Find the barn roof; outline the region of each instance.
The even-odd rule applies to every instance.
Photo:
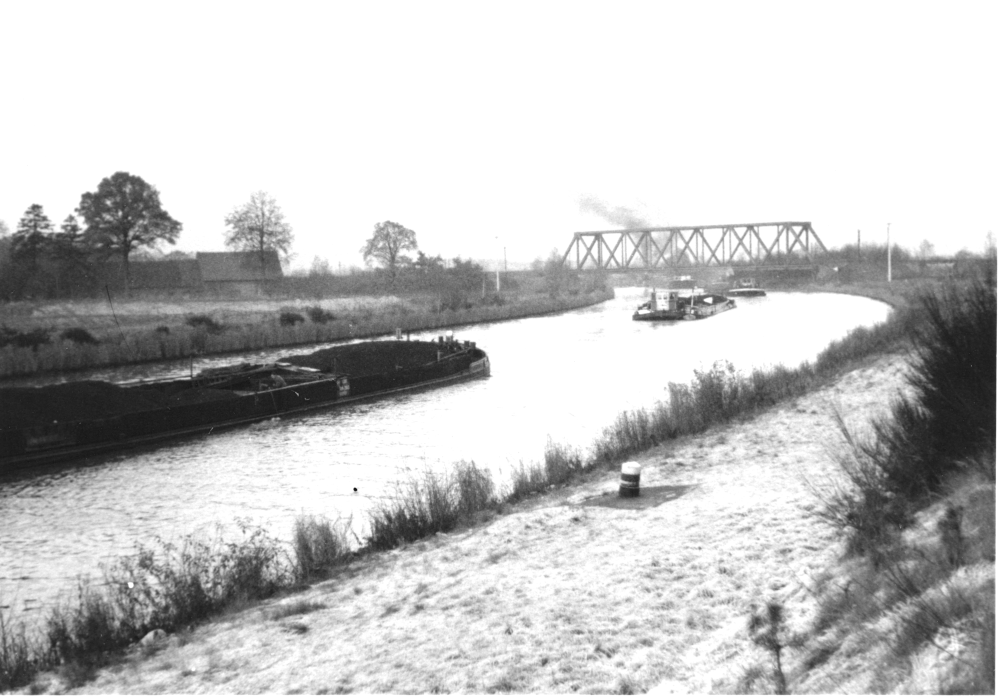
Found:
[[[133,286],[137,288],[173,288],[199,286],[201,282],[201,274],[198,262],[194,259],[175,259],[165,260],[132,262],[129,267],[133,282]]]
[[[270,250],[263,253],[263,269],[261,262],[261,255],[256,252],[198,252],[196,256],[202,280],[206,282],[235,281],[255,281],[281,279],[283,275],[277,251]]]

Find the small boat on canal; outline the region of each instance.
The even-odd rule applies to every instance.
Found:
[[[725,292],[725,296],[734,298],[743,297],[761,297],[766,295],[766,291],[760,287],[756,280],[752,278],[745,278],[737,280],[733,287]]]
[[[490,376],[489,356],[472,341],[456,341],[450,334],[435,341],[385,340],[335,346],[309,354],[289,356],[269,364],[241,364],[206,370],[188,377],[117,384],[100,381],[82,381],[36,387],[0,388],[0,474],[37,465],[85,457],[313,410],[328,408]]]
[[[633,321],[686,321],[702,319],[736,308],[735,300],[720,294],[708,293],[699,288],[684,289],[672,288],[658,291],[654,289],[651,293],[650,300],[640,305],[632,315]]]

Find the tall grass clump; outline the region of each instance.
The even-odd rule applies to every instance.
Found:
[[[0,610],[0,691],[6,692],[29,683],[37,670],[37,661],[35,656],[39,653],[27,636],[24,624],[20,623],[15,626],[11,621],[9,615]]]
[[[470,517],[481,511],[494,507],[497,503],[497,492],[492,476],[489,470],[479,468],[472,462],[460,461],[453,466],[453,479],[458,511],[461,516]]]
[[[549,437],[544,453],[544,464],[546,479],[551,484],[557,485],[567,483],[574,475],[584,471],[584,462],[579,452],[565,445],[554,443]]]
[[[349,558],[352,550],[349,541],[350,521],[338,524],[319,516],[298,516],[294,522],[292,542],[295,576],[300,581],[305,581],[325,575]]]
[[[792,373],[785,369],[778,369],[772,375],[756,371],[749,377],[742,375],[727,361],[718,361],[708,369],[694,371],[694,379],[688,384],[671,383],[668,387],[668,399],[650,408],[621,412],[611,426],[605,428],[594,444],[593,455],[595,461],[614,462],[673,438],[702,432],[714,425],[747,415],[759,408],[770,405],[789,392],[788,382],[791,378],[801,385],[807,384],[804,378],[810,375],[809,367],[804,367]]]
[[[294,566],[289,567],[286,548],[262,529],[250,526],[249,521],[237,520],[242,539],[232,542],[223,541],[221,534],[211,541],[189,536],[177,544],[157,540],[157,546],[139,546],[135,554],[121,558],[103,569],[103,582],[99,587],[81,578],[74,595],[55,604],[41,623],[41,637],[30,638],[23,621],[16,626],[0,613],[0,689],[5,690],[28,684],[39,671],[58,666],[73,687],[86,682],[109,653],[129,646],[156,628],[169,632],[204,620],[217,613],[250,601],[267,598],[295,581]]]
[[[439,532],[447,532],[455,528],[464,520],[470,520],[475,513],[494,507],[498,502],[491,474],[470,462],[457,462],[451,472],[441,473],[427,471],[422,479],[414,479],[398,488],[395,496],[373,508],[369,513],[369,534],[367,542],[368,549],[375,551],[390,549]]]
[[[548,489],[550,483],[547,477],[545,467],[536,465],[520,463],[513,470],[510,485],[505,498],[509,503],[516,503],[534,494],[540,493]]]
[[[210,541],[187,536],[180,545],[159,540],[159,549],[140,546],[136,555],[122,558],[105,572],[114,604],[123,623],[135,628],[137,636],[154,628],[170,630],[188,623],[202,620],[232,604],[269,597],[289,583],[289,575],[281,545],[265,531],[241,520],[238,524],[242,535],[240,541],[226,542],[219,536]]]
[[[79,579],[77,593],[73,601],[61,603],[53,608],[45,622],[45,636],[49,654],[46,658],[53,663],[66,663],[91,664],[102,655],[137,639],[140,628],[115,605],[114,601],[94,588],[88,579]]]
[[[885,353],[901,349],[908,345],[915,326],[920,320],[920,314],[914,306],[920,301],[911,298],[910,304],[894,310],[885,322],[869,327],[857,327],[841,340],[832,343],[817,355],[815,366],[816,372],[823,375],[838,372],[851,362],[865,358],[874,354]]]

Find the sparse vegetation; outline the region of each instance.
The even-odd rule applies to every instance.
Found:
[[[737,372],[729,362],[717,362],[705,370],[696,370],[693,380],[687,385],[673,383],[668,386],[668,399],[650,408],[622,412],[594,443],[589,467],[599,462],[614,463],[668,440],[705,431],[710,427],[736,419],[746,418],[785,399],[804,394],[840,373],[862,358],[890,350],[902,350],[907,346],[908,332],[914,321],[911,313],[905,309],[894,313],[887,322],[873,327],[856,329],[845,338],[832,344],[820,354],[814,364],[805,363],[796,368],[777,367],[769,370],[753,370],[749,376]]]
[[[95,344],[99,343],[89,331],[81,327],[75,327],[62,331],[60,335],[61,339],[71,341],[78,344]]]
[[[279,321],[280,325],[285,327],[294,326],[305,322],[305,318],[299,313],[290,311],[285,311],[280,314]]]
[[[864,543],[850,547],[865,563],[853,562],[856,573],[846,585],[830,581],[822,592],[822,609],[801,652],[788,634],[783,615],[766,607],[750,625],[752,639],[770,653],[775,669],[745,676],[780,692],[795,688],[796,676],[831,659],[848,633],[863,623],[882,638],[886,665],[898,666],[929,645],[941,644],[941,631],[972,637],[957,656],[964,667],[945,688],[979,693],[993,688],[995,519],[995,425],[971,430],[975,440],[956,452],[947,439],[923,441],[934,446],[938,464],[928,471],[929,461],[910,463],[923,479],[920,491],[913,490],[895,468],[903,461],[888,451],[900,422],[886,422],[869,442],[854,437],[850,451],[862,477],[857,483],[848,475],[839,499],[830,499],[823,513],[851,539],[857,535]],[[604,434],[589,457],[549,442],[542,465],[523,464],[515,469],[508,489],[499,495],[488,473],[471,463],[458,463],[450,473],[428,475],[401,488],[398,495],[371,513],[368,545],[353,552],[384,550],[475,521],[477,516],[572,479],[576,474],[613,462],[662,440],[700,431],[728,419],[738,419],[788,397],[805,392],[872,351],[903,348],[910,336],[922,365],[938,365],[939,352],[925,353],[928,341],[939,335],[946,356],[957,347],[972,346],[955,336],[966,331],[961,323],[945,322],[948,331],[933,333],[915,316],[899,313],[884,326],[853,334],[824,353],[816,365],[742,376],[724,363],[698,372],[690,385],[671,385],[669,402],[651,411],[626,412]],[[291,554],[286,558],[281,544],[260,536],[258,545],[219,548],[215,553],[196,545],[170,547],[113,567],[109,595],[103,602],[79,596],[80,612],[64,610],[52,642],[61,657],[78,656],[65,665],[87,666],[81,646],[102,652],[110,636],[117,647],[139,638],[157,616],[163,623],[194,622],[240,600],[265,597],[308,578],[322,577],[352,556],[346,544],[348,526],[318,518],[297,520]],[[22,628],[0,622],[0,688],[26,684],[33,673],[57,659],[29,643]],[[917,369],[912,385],[917,396],[926,388],[939,406],[971,400],[971,406],[995,415],[995,369],[993,365],[992,403],[975,402],[991,395],[969,391],[969,385],[941,385],[942,375],[952,381],[951,371]],[[921,544],[900,539],[899,525],[937,499],[928,495],[952,492]],[[934,433],[935,406],[922,404],[903,422]],[[870,533],[857,531],[851,524],[858,501],[871,509]],[[993,345],[973,347],[995,357],[995,289],[982,306],[993,315]],[[157,586],[128,586],[138,568]],[[487,564],[501,563],[509,551],[495,548],[486,555]],[[638,683],[623,680],[615,688],[622,693],[637,691]],[[884,516],[898,498],[902,518]],[[230,576],[252,592],[233,594]],[[884,523],[897,532],[879,537],[875,527]],[[864,501],[867,489],[893,495]],[[319,609],[303,606],[274,620]],[[385,614],[400,613],[402,604],[386,604]],[[684,622],[693,630],[701,621],[692,614]],[[140,597],[156,597],[157,602],[133,600],[137,588]],[[177,606],[156,616],[155,611],[168,603]],[[947,308],[941,317],[960,317]],[[508,688],[503,679],[493,687]]]
[[[915,360],[908,380],[912,393],[895,399],[889,416],[873,422],[870,436],[854,435],[841,423],[845,446],[838,458],[842,476],[837,483],[817,490],[821,503],[816,513],[844,537],[850,564],[845,563],[846,579],[829,578],[822,586],[821,607],[814,621],[812,655],[834,656],[852,630],[862,624],[870,628],[872,660],[885,672],[915,665],[916,657],[927,648],[949,655],[954,669],[927,677],[911,676],[903,692],[993,693],[995,686],[995,484],[996,288],[992,280],[976,280],[919,298],[920,319],[908,326]],[[964,639],[948,649],[940,643],[944,634]],[[933,522],[932,526],[914,524],[919,518]]]
[[[188,326],[198,329],[199,327],[210,332],[220,332],[223,330],[223,326],[210,316],[205,314],[199,314],[188,317],[185,322]]]
[[[319,306],[311,306],[306,308],[306,313],[310,319],[315,324],[325,324],[336,319],[335,315],[329,311]]]
[[[93,326],[80,327],[89,331],[99,344],[48,344],[50,327],[31,327],[36,320],[26,319],[17,307],[0,305],[0,319],[11,318],[11,326],[0,324],[0,377],[168,360],[205,355],[337,341],[393,334],[397,330],[414,331],[540,315],[593,304],[611,298],[613,292],[606,288],[572,298],[528,292],[504,296],[504,301],[467,295],[455,309],[443,308],[438,300],[428,304],[428,297],[419,294],[405,299],[393,298],[338,299],[335,312],[316,306],[262,310],[251,304],[239,310],[216,309],[177,316],[175,325],[164,324],[164,317],[146,303],[115,303],[116,323],[108,323],[107,307],[94,307]],[[75,312],[65,315],[76,324],[82,318]],[[307,324],[302,312],[311,318]]]

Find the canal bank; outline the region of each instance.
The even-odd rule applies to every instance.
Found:
[[[512,600],[509,591],[506,596],[501,596],[501,600],[507,600],[502,606],[507,607],[513,605],[524,604],[525,590],[533,580],[536,584],[543,576],[546,581],[551,574],[537,573],[532,577],[531,570],[546,571],[555,571],[557,575],[566,575],[573,576],[575,568],[583,568],[588,575],[583,584],[577,583],[570,588],[572,597],[568,602],[584,605],[593,610],[594,606],[593,599],[595,587],[593,582],[594,577],[605,576],[614,581],[622,581],[607,587],[601,586],[597,592],[603,596],[598,599],[598,604],[604,601],[604,596],[609,596],[615,606],[621,606],[623,600],[622,593],[615,593],[616,589],[625,592],[624,602],[626,606],[632,602],[632,598],[637,592],[635,588],[628,587],[626,578],[619,574],[615,576],[616,570],[613,566],[588,564],[587,560],[577,555],[571,564],[561,564],[560,553],[566,557],[566,550],[558,547],[553,547],[549,544],[552,530],[545,519],[530,519],[526,521],[519,520],[514,523],[514,528],[500,529],[499,534],[508,536],[506,540],[508,544],[513,541],[519,543],[513,552],[512,562],[516,561],[521,549],[539,547],[551,557],[551,561],[547,560],[544,555],[534,555],[533,564],[529,564],[529,569],[517,568],[517,563],[512,567],[515,583]],[[817,690],[823,692],[835,691],[862,692],[874,690],[875,682],[868,681],[873,671],[872,666],[880,664],[876,656],[870,661],[866,662],[869,657],[864,651],[860,651],[857,642],[853,642],[849,650],[846,643],[851,643],[848,636],[848,642],[844,643],[843,657],[850,659],[846,665],[839,655],[831,658],[831,654],[837,654],[836,648],[832,649],[827,646],[819,647],[819,653],[813,652],[804,658],[808,668],[814,668],[809,674],[811,682],[809,686],[801,683],[790,682],[792,689],[805,690]],[[651,453],[655,458],[661,454],[665,456],[659,465],[670,465],[671,456],[678,457],[677,467],[684,468],[687,460],[691,455],[690,444],[695,443],[693,452],[696,459],[704,460],[706,467],[713,468],[717,466],[720,461],[716,456],[717,446],[726,444],[727,440],[726,434],[732,432],[743,434],[742,425],[749,424],[756,426],[762,423],[762,419],[774,412],[780,413],[785,411],[784,406],[791,405],[798,414],[816,414],[815,407],[810,408],[809,403],[811,396],[807,395],[797,400],[786,400],[776,407],[770,409],[761,416],[752,421],[741,422],[739,432],[732,426],[721,429],[714,429],[708,432],[707,437],[716,434],[719,438],[718,442],[706,444],[701,436],[692,439],[688,438],[679,439],[671,442],[672,448],[662,453],[657,453],[657,449],[642,454],[638,457],[645,463],[650,473],[656,466],[657,462],[646,462]],[[801,451],[800,446],[806,443],[814,444],[815,440],[807,436],[804,441],[798,442],[783,440],[776,435],[770,427],[752,429],[753,431],[762,433],[765,439],[762,444],[758,441],[751,443],[749,449],[746,443],[738,443],[731,453],[725,452],[721,453],[726,464],[732,465],[732,459],[737,460],[741,463],[750,463],[754,459],[749,451],[756,445],[758,455],[769,456],[780,461],[784,454],[790,453],[794,454]],[[306,618],[316,613],[324,611],[331,607],[322,601],[304,600],[292,600],[285,598],[277,605],[270,605],[262,619],[272,622],[279,622],[293,618]],[[691,485],[683,483],[659,483],[654,475],[652,482],[647,475],[644,479],[647,493],[656,494],[649,497],[648,503],[654,504],[648,508],[662,509],[675,504],[680,505],[683,500],[688,499],[692,491]],[[746,555],[745,561],[749,567],[763,556],[752,548],[754,540],[747,535],[748,531],[753,531],[763,529],[771,531],[767,524],[774,521],[764,520],[764,525],[760,525],[756,511],[737,510],[736,513],[742,518],[748,518],[750,522],[748,528],[738,531],[744,534],[742,547],[735,547],[727,541],[724,535],[716,534],[714,538],[710,536],[706,539],[716,548],[725,550],[728,544],[730,555],[737,554],[743,549],[748,549],[754,554]],[[723,486],[712,494],[712,500],[708,502],[709,514],[703,516],[704,507],[686,511],[680,511],[681,518],[672,521],[679,524],[684,521],[685,515],[688,520],[693,518],[697,521],[687,526],[711,529],[718,520],[718,516],[713,514],[720,504],[726,504],[722,508],[732,508],[728,502],[739,497],[721,495],[734,477],[724,476],[722,482]],[[587,490],[576,489],[567,494],[564,504],[585,508],[606,503],[618,501],[613,495],[617,489],[617,477],[614,477],[610,487]],[[761,492],[769,492],[781,490],[782,486],[788,487],[788,471],[793,463],[801,462],[799,458],[782,462],[785,466],[781,472],[777,472],[777,480],[773,482],[759,476],[760,473],[751,470],[748,485],[743,488],[753,496],[759,496]],[[873,375],[865,376],[863,371],[872,366],[871,360],[866,360],[861,364],[862,378],[859,389],[867,393],[883,393],[878,397],[881,408],[885,409],[886,395],[882,390],[888,390],[891,395],[896,392],[874,378],[893,372],[884,366],[875,365],[875,371]],[[413,594],[418,598],[428,594],[436,596],[441,589],[440,585],[443,580],[448,585],[444,575],[451,576],[461,576],[462,568],[456,568],[450,573],[437,569],[439,565],[435,564],[432,569],[435,574],[429,577],[425,574],[413,589]],[[751,602],[748,609],[744,608],[746,615],[757,604],[774,601],[780,603],[784,606],[789,624],[797,623],[798,617],[794,611],[795,596],[782,597],[787,584],[777,583],[771,583],[770,588],[783,594],[776,592],[770,595]],[[644,577],[662,582],[669,582],[673,580],[683,580],[688,574],[690,566],[698,570],[698,559],[692,557],[698,552],[693,551],[684,558],[671,560],[671,567],[675,570],[674,577],[666,576],[656,576],[656,571],[652,572],[653,576],[644,575]],[[767,667],[751,661],[742,663],[741,670],[734,678],[743,686],[739,691],[747,691],[744,681],[755,675],[757,680],[767,675]],[[705,583],[698,587],[689,589],[691,591],[685,596],[679,596],[672,592],[676,589],[671,588],[671,597],[683,597],[684,601],[681,607],[688,608],[693,604],[687,600],[702,598],[709,600],[720,596],[720,590],[711,587],[705,588]],[[508,578],[506,572],[507,568],[504,562],[512,553],[507,550],[489,550],[483,544],[480,537],[478,549],[487,552],[483,565],[500,565],[504,574],[504,579]],[[598,552],[607,551],[614,553],[613,544],[609,544],[603,525],[596,529],[592,526],[585,525],[588,541],[593,540]],[[158,651],[171,647],[176,648],[183,648],[188,642],[190,637],[183,631],[179,636],[173,638],[164,643],[148,647],[143,652],[147,658]],[[338,580],[342,581],[353,582],[352,576],[359,571],[365,573],[369,571],[374,563],[385,561],[385,555],[379,555],[367,559],[365,564],[355,565],[347,570]],[[823,390],[833,389],[839,400],[846,394],[855,394],[859,385],[846,385],[844,376],[830,378],[834,382],[826,385]],[[586,655],[585,660],[599,660],[601,656],[611,657],[620,653],[620,647],[611,645],[606,642],[599,642],[591,649],[594,656]],[[779,556],[787,555],[790,548],[782,538],[772,539],[766,535],[762,539],[764,549],[768,554],[777,551]],[[502,689],[510,690],[516,689],[515,684],[517,675],[505,672],[492,687],[488,685],[478,689],[482,691]],[[398,598],[389,597],[390,602],[382,614],[369,618],[376,620],[395,615],[401,612],[404,607],[397,600],[407,601],[408,597]],[[795,681],[799,676],[795,674],[799,669],[795,662],[800,658],[793,654],[785,653],[783,663],[791,681]],[[913,691],[906,688],[906,684],[913,685],[912,681],[908,683],[900,681],[893,683],[888,681],[899,677],[898,672],[888,678],[884,675],[878,676],[878,690],[891,689],[895,686],[902,685],[904,690]],[[689,613],[684,617],[684,625],[693,630],[699,629],[710,630],[716,634],[724,627],[714,627],[709,623],[700,627],[697,618]],[[301,634],[305,634],[311,631],[310,626],[307,622],[301,622],[296,619],[284,625],[282,630]],[[539,593],[533,592],[535,588],[528,588],[527,593],[528,605],[539,611],[536,614],[552,615],[552,611],[542,612],[548,609],[545,605],[534,602]],[[614,691],[625,692],[636,691],[638,685],[627,676],[623,678],[619,674],[619,680],[614,687]],[[812,578],[813,583],[808,585],[803,583],[803,587],[808,587],[810,593],[816,593],[825,582],[828,587],[830,583],[829,573],[821,576]],[[846,404],[848,426],[864,429],[865,423],[854,424],[854,419],[860,413],[855,404]],[[799,468],[799,473],[803,480],[815,484],[818,472],[804,466]],[[691,689],[669,678],[664,682],[656,684],[663,690]],[[644,534],[644,529],[633,525],[626,532],[631,534],[624,535],[623,539],[641,540]],[[411,614],[419,614],[425,611],[428,607],[437,605],[436,598],[427,603],[417,601],[413,606]],[[817,678],[817,672],[829,672],[827,667],[838,667],[842,670],[840,676],[835,676],[832,682],[828,679],[821,676]],[[44,682],[38,682],[32,687],[32,691],[37,691],[45,689],[59,689],[67,684],[54,684],[50,681],[47,686]],[[933,685],[940,684],[933,680],[933,669],[929,676],[926,670],[918,677],[925,680],[922,685]],[[538,500],[535,510],[540,506],[551,508],[560,502],[553,503],[551,498],[543,497]],[[458,559],[459,566],[469,566],[466,562],[475,561],[471,558],[476,550],[471,550],[462,555],[465,559]],[[406,688],[422,691],[440,691],[447,688],[439,682],[435,682],[431,688]],[[869,648],[873,647],[877,642],[871,641],[873,637],[872,629],[866,628],[863,633]],[[332,688],[326,687],[315,691],[327,691],[331,689],[338,691],[352,690],[351,686],[345,683]],[[721,562],[717,571],[724,576],[732,575],[732,569]],[[462,606],[474,607],[477,603],[467,604],[468,596],[457,596],[453,595],[452,600],[461,601]],[[604,606],[604,611],[613,613],[610,618],[614,623],[621,619],[621,613]],[[721,682],[713,681],[713,689],[732,689],[725,680]],[[491,586],[486,588],[481,595],[485,596],[496,595],[500,589]],[[925,652],[920,656],[924,669],[928,666],[934,667],[933,656],[928,657],[932,660],[927,662]],[[542,529],[539,534],[525,532],[518,534],[518,526],[523,524],[525,531],[537,527]],[[711,489],[712,481],[707,481],[703,479],[692,488],[697,489],[704,487]],[[722,593],[724,604],[729,605],[734,604],[735,600],[733,596]],[[587,523],[592,522],[581,516],[575,516],[569,520],[573,523]],[[770,509],[782,509],[779,501],[766,500]],[[599,481],[601,477],[592,475],[583,486],[587,487]],[[592,628],[588,631],[572,632],[574,634],[587,634],[592,636],[599,633],[597,629]],[[686,549],[699,551],[706,547],[702,544],[687,545]],[[528,511],[525,506],[520,506],[513,511],[513,515],[517,516]],[[226,691],[217,687],[207,687],[203,686],[192,688],[199,691],[207,689],[213,691]],[[735,586],[738,591],[746,586],[745,579],[737,579]],[[787,635],[782,635],[783,648],[789,649],[791,644]],[[504,629],[505,634],[512,635],[516,632],[509,622]],[[393,578],[395,589],[405,584],[405,579]],[[534,636],[535,644],[539,642],[538,632],[523,632],[519,633]],[[624,628],[616,631],[618,633],[635,627],[630,619]],[[418,546],[418,551],[425,553],[429,551],[426,543]],[[394,685],[400,681],[390,674],[387,682]],[[212,672],[216,669],[215,662],[210,660],[208,667],[208,672]],[[778,444],[778,448],[772,452],[768,452],[767,448],[768,444]],[[654,559],[650,566],[658,568],[662,565],[662,561]],[[572,683],[568,688],[560,687],[560,689],[579,689],[578,683]],[[814,460],[815,453],[807,453],[806,462]],[[980,574],[983,578],[978,580],[991,582],[991,576]],[[545,689],[532,685],[531,689],[546,691],[554,690],[556,688]],[[485,612],[489,614],[493,613],[494,605],[488,605]],[[814,506],[801,506],[800,514],[803,510],[809,512]],[[958,652],[959,660],[963,660],[964,651],[961,646]],[[810,549],[815,550],[815,543],[823,540],[816,536]],[[224,675],[220,678],[223,683],[227,682],[233,677]],[[356,595],[361,595],[364,590],[357,586],[354,591]],[[451,687],[464,691],[475,691],[471,684],[465,689]],[[610,691],[607,687],[601,688],[590,687],[590,690]],[[557,619],[565,617],[566,612],[556,612]],[[647,584],[642,584],[642,592],[650,592]],[[445,627],[461,627],[461,624],[448,623]],[[549,658],[543,657],[542,662],[543,666],[551,662]],[[400,660],[393,663],[393,668],[401,668]],[[685,646],[693,644],[695,637],[691,637],[692,641],[682,642]],[[639,645],[648,647],[653,645],[643,640]],[[122,666],[118,666],[112,673],[122,673]],[[648,613],[641,607],[641,618],[645,618]],[[411,575],[415,572],[413,564],[409,564],[409,571]],[[747,616],[743,617],[743,630],[745,634]],[[884,650],[887,644],[883,641],[877,650]],[[826,461],[830,461],[830,451],[825,451]],[[406,555],[413,547],[398,553],[400,555]],[[671,609],[679,606],[675,603],[666,603]],[[778,525],[777,531],[782,533],[786,527]],[[481,606],[478,613],[473,608],[473,614],[483,615]],[[497,520],[486,520],[487,525],[495,524]],[[486,665],[501,665],[495,657],[494,662]],[[208,652],[214,655],[215,647],[209,647]],[[700,525],[696,522],[703,517],[706,522]],[[412,672],[417,669],[410,665],[409,670],[403,672]],[[627,563],[635,562],[639,559],[626,559]],[[424,562],[425,572],[429,562],[425,558]],[[185,674],[189,675],[198,669],[191,669]],[[233,688],[237,691],[244,691],[248,688]],[[525,625],[530,627],[530,614]],[[949,642],[949,648],[954,649],[954,642]],[[63,671],[60,680],[65,678],[67,672]],[[445,634],[450,631],[454,637],[455,630],[445,630]],[[402,667],[406,668],[406,660],[402,659]],[[561,595],[558,588],[552,595]],[[899,373],[906,368],[901,366],[896,372]],[[982,571],[987,572],[992,570],[992,563],[989,568]],[[627,611],[624,616],[631,618],[631,614]],[[756,588],[759,596],[760,584],[757,584]],[[727,657],[734,657],[735,653],[730,652]],[[615,666],[622,667],[621,663],[616,661]],[[635,512],[635,508],[630,506],[628,510]],[[679,542],[686,543],[682,535]],[[663,545],[658,545],[659,550],[664,550]],[[135,687],[133,691],[145,691]],[[859,373],[858,368],[850,374]],[[362,618],[356,613],[354,619]],[[995,321],[995,299],[993,312]],[[732,537],[732,531],[729,529],[728,535]],[[815,670],[816,666],[821,666],[819,671]],[[790,420],[786,425],[794,425]],[[601,612],[601,607],[597,607],[597,612]],[[73,671],[68,671],[71,679]],[[843,356],[844,352],[840,350],[839,355]],[[621,509],[620,505],[611,508]],[[454,559],[445,559],[444,561],[454,561]],[[509,587],[502,590],[512,591]],[[733,473],[724,471],[724,475]],[[605,492],[609,496],[600,496]],[[651,545],[646,545],[645,549],[649,549]],[[564,605],[566,601],[562,601],[559,605]],[[399,688],[390,688],[397,692]],[[758,487],[763,481],[763,488]],[[560,532],[557,525],[555,532]],[[634,577],[631,585],[635,586]],[[433,637],[428,640],[433,644]],[[622,546],[620,540],[617,548]],[[377,601],[383,597],[376,596]],[[620,529],[616,529],[617,532],[624,532]],[[642,568],[633,564],[636,569]],[[70,684],[81,684],[75,681]],[[576,540],[578,548],[580,540]],[[369,576],[366,580],[374,580]],[[429,590],[430,586],[434,586],[433,590]],[[616,632],[612,627],[612,635]],[[792,433],[798,429],[792,428]],[[675,572],[680,567],[680,573]],[[484,674],[481,669],[478,674]],[[729,455],[734,457],[727,460]],[[248,619],[244,616],[241,621]],[[837,419],[833,419],[835,426]],[[782,429],[783,433],[789,429]],[[676,525],[672,529],[679,529]],[[876,363],[882,360],[877,358]],[[765,499],[774,498],[765,496]],[[366,689],[361,686],[357,689]],[[851,631],[855,629],[852,624]],[[462,539],[460,534],[457,539]],[[539,540],[539,535],[544,538]],[[451,537],[456,540],[456,535]],[[86,692],[86,687],[81,685]],[[876,629],[876,635],[880,630]],[[609,632],[605,631],[605,637]],[[459,634],[459,638],[465,635]],[[169,668],[168,665],[161,668]],[[298,691],[294,687],[292,691]],[[704,541],[699,539],[695,542]],[[660,593],[661,599],[664,594]],[[633,666],[638,668],[643,666]],[[825,678],[827,682],[822,682]],[[906,678],[905,674],[901,677]]]
[[[815,392],[777,406],[748,421],[720,427],[649,450],[634,458],[642,467],[642,487],[664,493],[645,508],[617,507],[617,473],[593,473],[582,483],[536,497],[477,527],[430,539],[350,565],[333,578],[298,593],[250,607],[133,652],[74,689],[58,671],[38,677],[31,691],[87,693],[416,692],[643,692],[654,688],[675,692],[731,691],[746,672],[766,659],[745,631],[750,606],[772,599],[781,600],[792,624],[799,627],[815,610],[814,582],[841,552],[832,531],[811,514],[817,503],[808,486],[835,473],[830,451],[840,440],[834,409],[859,430],[886,407],[885,396],[904,388],[905,359],[895,355],[878,357]]]

